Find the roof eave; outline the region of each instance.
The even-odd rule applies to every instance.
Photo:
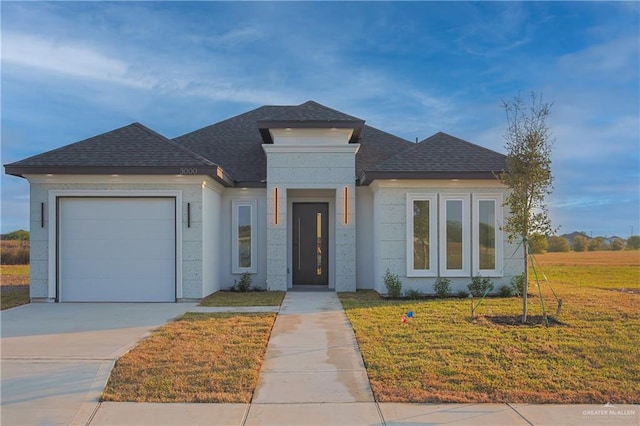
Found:
[[[348,143],[358,143],[365,121],[361,120],[273,120],[258,120],[257,124],[264,143],[268,144],[272,144],[273,140],[269,129],[285,129],[289,128],[294,129],[322,129],[326,128],[347,129],[354,129]]]
[[[375,180],[388,180],[392,179],[403,180],[420,180],[424,179],[439,180],[450,180],[454,179],[469,180],[495,179],[502,172],[494,171],[425,171],[421,172],[411,171],[364,171],[358,180],[359,185],[368,185]]]
[[[235,186],[234,180],[220,167],[215,165],[211,166],[187,166],[183,167],[165,166],[62,166],[58,165],[50,166],[30,166],[12,165],[4,165],[6,174],[24,178],[27,175],[45,175],[49,174],[54,175],[124,175],[208,175],[226,187],[231,187]]]

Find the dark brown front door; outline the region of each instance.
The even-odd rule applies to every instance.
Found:
[[[293,203],[293,285],[328,285],[328,203]]]

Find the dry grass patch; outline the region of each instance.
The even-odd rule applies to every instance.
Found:
[[[490,319],[497,316],[519,316],[521,312],[521,298],[486,299],[477,311],[478,320],[470,320],[470,300],[390,301],[382,300],[373,292],[341,294],[341,299],[356,334],[375,396],[378,401],[434,402],[593,403],[640,403],[640,362],[640,295],[598,289],[603,278],[596,275],[589,279],[587,273],[592,267],[584,264],[585,273],[576,284],[570,278],[560,282],[555,281],[556,270],[547,265],[543,267],[557,294],[564,302],[562,313],[555,318],[562,323],[548,328],[541,325],[524,327],[493,323]],[[553,317],[557,304],[548,286],[543,284],[543,295],[548,311]],[[533,316],[542,314],[540,298],[532,296],[529,314]],[[401,324],[401,315],[409,311],[414,311],[414,317],[406,327]],[[611,273],[615,276],[624,276],[615,269]]]
[[[208,296],[201,301],[200,306],[218,307],[231,306],[237,307],[240,306],[280,306],[284,298],[286,293],[282,291],[241,292],[223,291],[219,291]]]
[[[1,286],[0,287],[0,309],[3,310],[30,303],[29,286],[30,279],[29,274],[29,265],[0,265]]]
[[[230,313],[211,314],[189,313],[157,330],[117,361],[102,396],[102,401],[169,402],[246,403],[251,400],[275,317],[273,313],[240,314]]]

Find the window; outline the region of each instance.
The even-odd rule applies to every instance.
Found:
[[[256,254],[256,249],[257,245],[256,236],[256,218],[257,200],[232,200],[232,273],[257,273]]]
[[[458,194],[454,195],[441,195],[440,202],[440,248],[441,252],[440,259],[440,275],[445,276],[469,276],[470,272],[470,244],[469,227],[470,223],[469,210],[469,196],[465,194]]]
[[[433,276],[437,275],[437,249],[436,245],[437,237],[437,217],[436,196],[429,194],[407,194],[407,276]]]
[[[474,275],[489,276],[502,276],[502,233],[500,229],[500,224],[502,221],[502,196],[499,194],[474,194],[473,225],[474,230],[473,239],[473,253]]]

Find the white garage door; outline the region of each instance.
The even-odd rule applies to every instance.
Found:
[[[174,302],[176,296],[175,287],[175,198],[59,198],[59,294],[61,302]]]

